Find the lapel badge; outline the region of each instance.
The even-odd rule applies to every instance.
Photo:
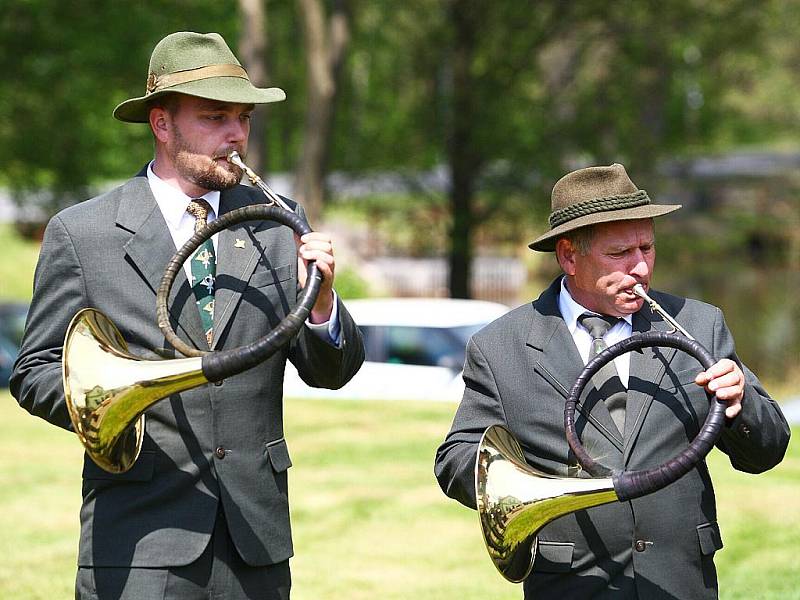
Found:
[[[237,238],[235,241],[234,246],[235,248],[239,248],[241,249],[245,248],[245,241]]]

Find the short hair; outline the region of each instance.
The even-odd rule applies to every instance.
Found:
[[[177,113],[179,106],[179,99],[177,93],[166,93],[152,100],[148,104],[148,111],[154,107],[158,107],[162,108],[172,116],[173,116]]]
[[[569,241],[573,248],[575,248],[580,255],[584,256],[590,253],[591,248],[591,244],[595,236],[595,229],[593,225],[588,225],[565,233],[560,237]]]

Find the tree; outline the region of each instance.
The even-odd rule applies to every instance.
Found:
[[[452,217],[449,251],[449,284],[451,297],[470,298],[470,265],[472,257],[474,222],[481,217],[475,207],[475,195],[485,170],[490,164],[513,152],[514,138],[497,136],[506,129],[501,123],[516,111],[508,112],[504,94],[518,99],[515,92],[525,73],[535,67],[536,51],[576,17],[571,3],[553,2],[512,2],[494,5],[496,10],[489,14],[484,3],[477,0],[449,0],[448,5],[448,19],[452,27],[451,58],[452,77],[449,126],[446,136],[446,149],[451,176],[449,195]],[[520,27],[527,17],[527,27]],[[543,128],[532,125],[534,130]]]
[[[303,127],[303,140],[295,175],[295,196],[304,206],[311,222],[319,219],[322,210],[324,191],[324,179],[339,78],[350,36],[350,18],[345,0],[337,0],[333,2],[330,16],[326,17],[322,0],[297,0],[297,7],[301,16],[307,73],[306,100],[306,114]]]
[[[266,9],[262,0],[238,0],[241,28],[238,45],[240,58],[252,83],[257,87],[265,87],[269,81],[267,65],[267,54],[268,42]],[[264,167],[263,157],[265,144],[266,126],[266,117],[261,111],[254,111],[251,117],[250,142],[248,148],[248,164],[255,172],[260,173]]]
[[[35,217],[45,220],[58,209],[89,197],[99,185],[132,175],[152,157],[152,142],[147,126],[120,123],[110,116],[115,105],[127,98],[144,93],[149,55],[156,42],[168,33],[184,29],[221,32],[228,40],[234,37],[234,21],[229,7],[207,0],[156,0],[146,3],[123,3],[89,0],[75,4],[55,0],[30,0],[6,3],[0,15],[0,67],[5,75],[0,80],[0,182],[9,188],[16,202],[25,207],[36,205]]]
[[[730,67],[762,51],[767,19],[760,8],[745,2],[673,2],[667,7],[650,2],[618,5],[587,3],[496,1],[489,7],[473,0],[448,0],[438,4],[447,14],[437,39],[449,40],[442,60],[449,85],[438,88],[445,107],[445,133],[438,142],[451,170],[450,202],[452,223],[449,250],[451,296],[469,297],[469,264],[474,246],[474,226],[492,215],[504,215],[508,222],[547,212],[547,193],[557,177],[573,167],[623,161],[640,180],[649,181],[659,159],[698,143],[710,143],[741,115],[727,112],[720,98],[740,82],[741,71]],[[527,202],[512,202],[526,186]]]

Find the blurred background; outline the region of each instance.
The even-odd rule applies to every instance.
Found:
[[[514,305],[533,299],[557,272],[553,257],[529,252],[525,244],[547,228],[550,188],[562,174],[583,166],[623,162],[635,183],[659,203],[682,203],[686,209],[658,223],[659,255],[655,285],[667,291],[695,296],[723,306],[744,360],[766,379],[798,379],[800,294],[800,47],[796,42],[799,1],[676,0],[668,2],[413,0],[394,2],[355,0],[178,0],[141,2],[5,0],[0,18],[0,216],[17,233],[34,240],[51,213],[130,177],[153,156],[148,127],[117,122],[109,114],[118,102],[143,93],[150,51],[163,35],[181,29],[222,32],[257,84],[284,87],[288,100],[256,111],[247,161],[278,190],[305,204],[314,227],[334,232],[341,255],[337,283],[343,296],[441,296],[482,298]],[[6,279],[0,295],[14,296]]]
[[[31,286],[40,235],[51,214],[132,177],[153,155],[148,126],[119,123],[110,116],[118,102],[143,94],[150,52],[159,38],[178,30],[221,32],[258,86],[276,85],[287,91],[287,101],[256,110],[247,162],[277,190],[305,204],[313,228],[333,233],[337,248],[337,290],[346,299],[401,296],[483,299],[512,306],[533,300],[558,272],[554,257],[530,252],[525,245],[546,229],[552,184],[567,171],[590,165],[623,162],[634,182],[658,203],[682,203],[685,209],[657,222],[658,255],[654,287],[721,305],[742,357],[786,407],[800,393],[800,46],[797,42],[800,1],[683,0],[657,1],[463,0],[153,0],[134,2],[35,0],[5,0],[0,3],[0,207],[0,298],[9,316],[0,330],[0,369],[9,368]],[[429,475],[433,449],[446,432],[453,409],[414,404],[412,409],[372,403],[377,414],[403,412],[407,423],[430,433],[419,454],[435,515],[449,514]],[[786,528],[786,517],[773,535],[791,534],[796,545],[800,529]],[[304,423],[303,410],[319,411],[319,405],[298,403],[297,423]],[[344,408],[337,417],[348,423],[357,409]],[[796,485],[800,474],[796,455],[789,470]],[[459,597],[444,591],[417,597]],[[31,496],[17,497],[20,514]],[[471,533],[481,553],[476,522]],[[72,495],[80,475],[70,477]],[[337,597],[310,591],[308,597]],[[796,510],[788,521],[800,526]]]

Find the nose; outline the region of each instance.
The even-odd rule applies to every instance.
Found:
[[[634,261],[629,271],[629,274],[635,277],[639,280],[646,280],[650,274],[650,266],[644,254],[641,250],[637,250]]]
[[[230,144],[243,144],[247,142],[250,128],[249,120],[245,119],[230,119],[230,125],[227,131],[227,142]]]

